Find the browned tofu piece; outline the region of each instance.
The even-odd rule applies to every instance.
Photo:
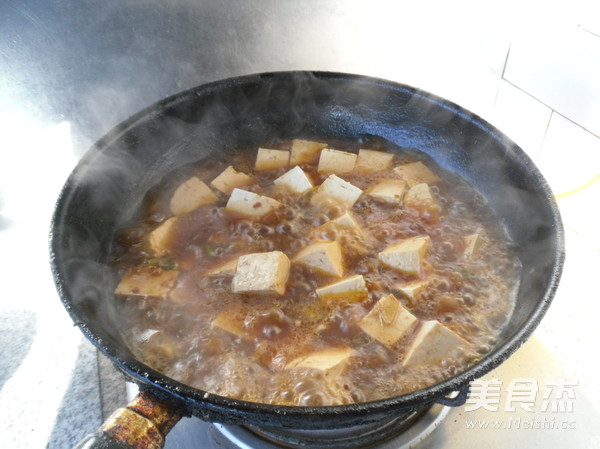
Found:
[[[411,274],[418,274],[421,270],[421,265],[428,252],[428,248],[430,240],[430,236],[420,236],[407,239],[388,247],[378,255],[379,260],[385,265],[399,271]]]
[[[428,184],[421,183],[412,186],[405,194],[404,201],[405,206],[423,211],[427,211],[431,213],[439,213],[440,209],[432,193]]]
[[[236,171],[232,166],[228,166],[224,171],[219,174],[216,178],[211,181],[211,185],[216,189],[227,195],[231,194],[233,189],[247,186],[255,182],[254,178],[242,172]]]
[[[286,284],[289,274],[290,262],[287,256],[281,251],[271,251],[273,252],[246,254],[239,257],[236,270],[232,282],[232,291],[236,293],[256,293],[275,294],[282,295],[285,291]]]
[[[212,328],[218,328],[227,332],[235,336],[245,340],[252,340],[250,333],[244,328],[243,323],[237,318],[236,314],[228,310],[221,312],[211,323]]]
[[[232,276],[235,274],[237,267],[238,259],[237,257],[217,266],[209,270],[206,274],[209,276]]]
[[[364,231],[356,219],[351,213],[350,211],[346,211],[345,213],[333,219],[329,222],[339,226],[351,229],[355,231],[361,236],[365,235]]]
[[[118,285],[115,291],[116,295],[147,297],[153,297],[165,299],[173,288],[177,280],[179,273],[177,270],[144,270],[132,269],[127,272]]]
[[[342,277],[344,272],[343,268],[341,247],[337,241],[331,242],[315,242],[304,248],[293,258],[293,262],[303,265],[325,274],[337,277]]]
[[[225,210],[236,214],[254,218],[258,218],[267,214],[280,207],[281,207],[281,203],[274,199],[241,189],[235,188],[232,192],[226,205]]]
[[[210,323],[213,328],[215,327],[225,331],[236,337],[238,337],[244,340],[252,340],[252,336],[248,330],[244,328],[244,323],[240,320],[238,316],[230,310],[226,310],[222,312]]]
[[[298,195],[305,193],[313,188],[312,182],[303,170],[298,166],[296,166],[284,174],[273,181],[274,184],[281,186]]]
[[[206,184],[197,177],[195,176],[189,179],[177,188],[172,197],[170,203],[170,211],[176,216],[182,216],[202,206],[216,202],[218,198]]]
[[[439,177],[429,169],[426,165],[419,161],[417,162],[401,165],[394,168],[394,171],[399,178],[405,180],[409,186],[411,186],[422,183],[432,184],[441,181]]]
[[[291,369],[300,368],[316,370],[324,372],[328,376],[336,376],[341,374],[347,363],[355,351],[347,346],[336,348],[329,348],[316,351],[299,357],[293,360],[286,365],[286,369]]]
[[[396,298],[392,295],[381,297],[368,314],[360,320],[359,325],[362,330],[381,343],[386,346],[391,346],[395,343],[410,330],[413,324],[417,322],[417,318],[404,308]]]
[[[165,221],[161,224],[149,234],[149,242],[152,249],[157,255],[163,254],[167,252],[169,248],[175,226],[178,220],[178,217],[171,217]]]
[[[412,300],[417,299],[421,293],[425,288],[428,284],[428,281],[416,281],[408,283],[399,285],[395,285],[394,288],[403,293],[407,297]]]
[[[401,204],[405,193],[407,184],[404,180],[394,179],[379,179],[372,184],[365,192],[368,195],[377,200],[393,204]]]
[[[358,172],[368,173],[392,169],[394,154],[384,152],[364,149],[360,149],[358,155],[357,161],[354,170]]]
[[[354,275],[316,289],[317,296],[324,301],[357,302],[368,298],[368,291],[364,279],[362,275]]]
[[[257,154],[255,165],[255,169],[258,171],[269,170],[288,166],[289,164],[290,153],[287,151],[271,149],[259,148]]]
[[[327,147],[326,143],[317,142],[298,139],[294,139],[292,142],[290,160],[290,165],[298,165],[316,163],[319,159],[321,150]]]
[[[334,173],[338,174],[343,173],[348,173],[353,171],[357,158],[357,154],[331,149],[328,148],[321,151],[317,171],[320,173]]]
[[[350,209],[358,199],[362,193],[362,190],[357,187],[333,174],[332,174],[318,187],[311,198],[311,204],[316,205],[320,204],[324,201],[331,199]]]
[[[460,337],[437,321],[433,320],[423,322],[408,350],[402,363],[404,367],[410,367],[423,364],[434,364],[438,365],[443,359],[455,356],[460,349],[466,347],[466,342]]]
[[[463,258],[468,259],[476,258],[479,256],[483,243],[483,239],[479,233],[475,233],[468,236],[463,237],[464,250],[463,253]]]

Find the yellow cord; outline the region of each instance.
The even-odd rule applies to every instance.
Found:
[[[592,179],[580,186],[574,189],[564,192],[555,195],[555,198],[559,199],[568,197],[574,194],[578,193],[594,184],[596,182],[600,180],[600,174],[596,175]]]

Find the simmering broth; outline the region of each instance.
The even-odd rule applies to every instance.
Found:
[[[392,148],[382,142],[297,141],[265,142],[264,148],[235,151],[178,169],[149,193],[137,221],[126,228],[117,239],[116,264],[122,277],[114,301],[119,310],[121,332],[136,357],[165,375],[210,393],[256,402],[287,405],[336,405],[376,400],[403,394],[431,385],[459,373],[489,353],[512,312],[520,268],[504,230],[482,196],[454,174],[446,172],[415,150]]]

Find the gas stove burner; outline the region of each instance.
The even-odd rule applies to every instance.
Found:
[[[398,418],[383,424],[367,428],[363,426],[340,430],[307,431],[212,424],[210,428],[210,433],[218,447],[226,449],[272,449],[291,448],[295,449],[304,448],[361,448],[384,449],[403,449],[414,448],[428,436],[448,414],[450,408],[436,404],[430,407],[416,412],[412,416]]]

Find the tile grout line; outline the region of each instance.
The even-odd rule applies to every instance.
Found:
[[[553,109],[552,108],[553,113],[555,113],[579,128],[594,137],[598,139],[600,139],[600,135],[597,134],[589,130],[583,126],[573,120],[572,119]]]
[[[583,31],[592,35],[592,36],[599,37],[600,39],[600,34],[597,34],[596,32],[589,30],[586,28],[580,25],[578,25],[578,28]]]
[[[508,62],[510,55],[512,43],[509,43],[505,58],[502,70],[502,72],[500,76],[501,80],[506,80],[505,75]]]
[[[556,114],[562,117],[570,122],[582,130],[588,133],[594,137],[600,139],[600,135],[596,134],[595,132],[591,131],[558,111],[554,109],[550,106],[515,84],[503,76],[502,79],[516,89],[517,89],[525,94],[542,105],[546,107],[550,110],[552,114]]]
[[[541,157],[541,153],[545,143],[552,119],[555,112],[554,110],[550,108],[550,115],[544,131],[544,134],[542,138],[539,146],[536,153],[537,158]]]
[[[511,45],[509,42],[508,47],[502,68],[502,71],[499,77],[499,80],[494,99],[494,106],[496,106],[498,101],[499,93],[500,95],[501,84],[504,79],[504,75],[508,61],[508,60],[510,53]]]

